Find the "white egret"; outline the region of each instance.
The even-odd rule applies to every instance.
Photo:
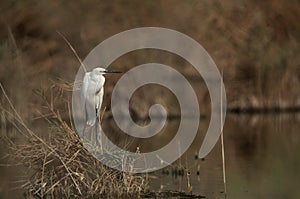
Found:
[[[108,70],[104,68],[98,67],[94,69],[90,72],[86,72],[84,76],[83,82],[81,90],[81,100],[83,103],[83,107],[85,111],[86,121],[84,122],[86,122],[84,126],[83,135],[84,135],[86,127],[87,126],[94,126],[96,123],[96,137],[97,139],[98,117],[103,100],[104,90],[105,77],[103,75],[111,73],[122,73],[118,71],[116,71]]]

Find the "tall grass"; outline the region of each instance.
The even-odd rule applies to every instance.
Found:
[[[5,113],[9,123],[22,135],[21,141],[14,141],[6,137],[4,139],[9,147],[9,155],[10,161],[20,164],[28,168],[27,179],[20,187],[24,190],[25,194],[29,198],[44,198],[50,196],[53,198],[96,198],[103,197],[107,198],[124,197],[138,197],[147,190],[147,180],[145,175],[134,175],[114,170],[103,165],[88,152],[83,146],[77,134],[55,109],[54,102],[45,101],[45,106],[49,112],[47,116],[41,115],[49,123],[49,131],[46,139],[42,139],[39,135],[41,133],[30,130],[18,113],[9,99],[1,84],[0,83],[1,90],[4,95],[6,101],[6,105],[1,103],[1,112]],[[57,86],[52,88],[57,94],[61,87],[56,90]],[[47,99],[45,93],[41,91],[42,98]]]

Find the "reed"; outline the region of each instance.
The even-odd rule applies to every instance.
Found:
[[[225,157],[225,151],[224,140],[223,129],[222,129],[221,130],[221,142],[222,158],[222,167],[223,179],[224,189],[225,199],[227,196],[227,189],[226,178],[226,174]],[[223,97],[222,92],[222,83],[221,85],[220,93],[221,95],[221,109],[220,113],[221,118],[220,123],[221,121],[221,129],[222,127],[223,126],[222,122],[223,114],[223,106],[222,101]],[[223,78],[223,70],[222,72],[222,80]]]

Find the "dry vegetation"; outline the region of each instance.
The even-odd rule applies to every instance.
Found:
[[[6,120],[17,130],[20,135],[18,140],[13,140],[7,137],[2,137],[2,139],[9,147],[7,158],[11,164],[23,165],[25,167],[24,172],[27,176],[25,182],[18,188],[22,188],[25,192],[26,198],[44,198],[48,197],[55,198],[95,198],[103,197],[107,198],[134,197],[138,197],[146,192],[147,188],[147,180],[146,175],[133,175],[108,168],[102,164],[87,151],[83,146],[77,134],[66,122],[62,120],[57,110],[53,110],[55,102],[44,101],[49,113],[47,117],[42,116],[49,124],[49,130],[47,139],[43,139],[36,133],[29,129],[23,120],[15,110],[10,101],[4,92],[6,103],[1,104],[0,109]],[[48,99],[43,91],[41,94],[44,99]],[[60,93],[58,89],[52,88],[56,93]],[[6,109],[3,105],[7,104]]]

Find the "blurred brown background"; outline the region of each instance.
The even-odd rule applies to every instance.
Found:
[[[61,78],[69,82],[73,81],[79,66],[78,62],[66,44],[55,31],[59,31],[66,35],[82,59],[99,43],[109,37],[120,32],[133,28],[149,26],[155,26],[173,29],[188,35],[200,43],[205,48],[215,61],[219,69],[223,71],[229,107],[263,107],[267,106],[294,107],[300,105],[300,74],[299,59],[300,5],[299,1],[293,0],[288,2],[278,1],[227,1],[223,3],[218,1],[196,1],[192,0],[182,1],[80,1],[73,2],[52,1],[1,1],[0,6],[1,11],[0,52],[0,80],[19,109],[24,110],[23,115],[28,112],[25,107],[35,106],[38,101],[31,91],[49,84],[49,79]],[[153,50],[147,50],[140,52],[133,52],[121,57],[112,64],[110,68],[126,70],[142,63],[155,62],[166,64],[175,68],[188,77],[190,81],[197,85],[202,83],[201,78],[189,64],[172,54]],[[205,111],[209,98],[203,84],[198,96]],[[106,99],[110,94],[111,88],[106,91]],[[107,84],[112,84],[117,80],[110,80]]]

